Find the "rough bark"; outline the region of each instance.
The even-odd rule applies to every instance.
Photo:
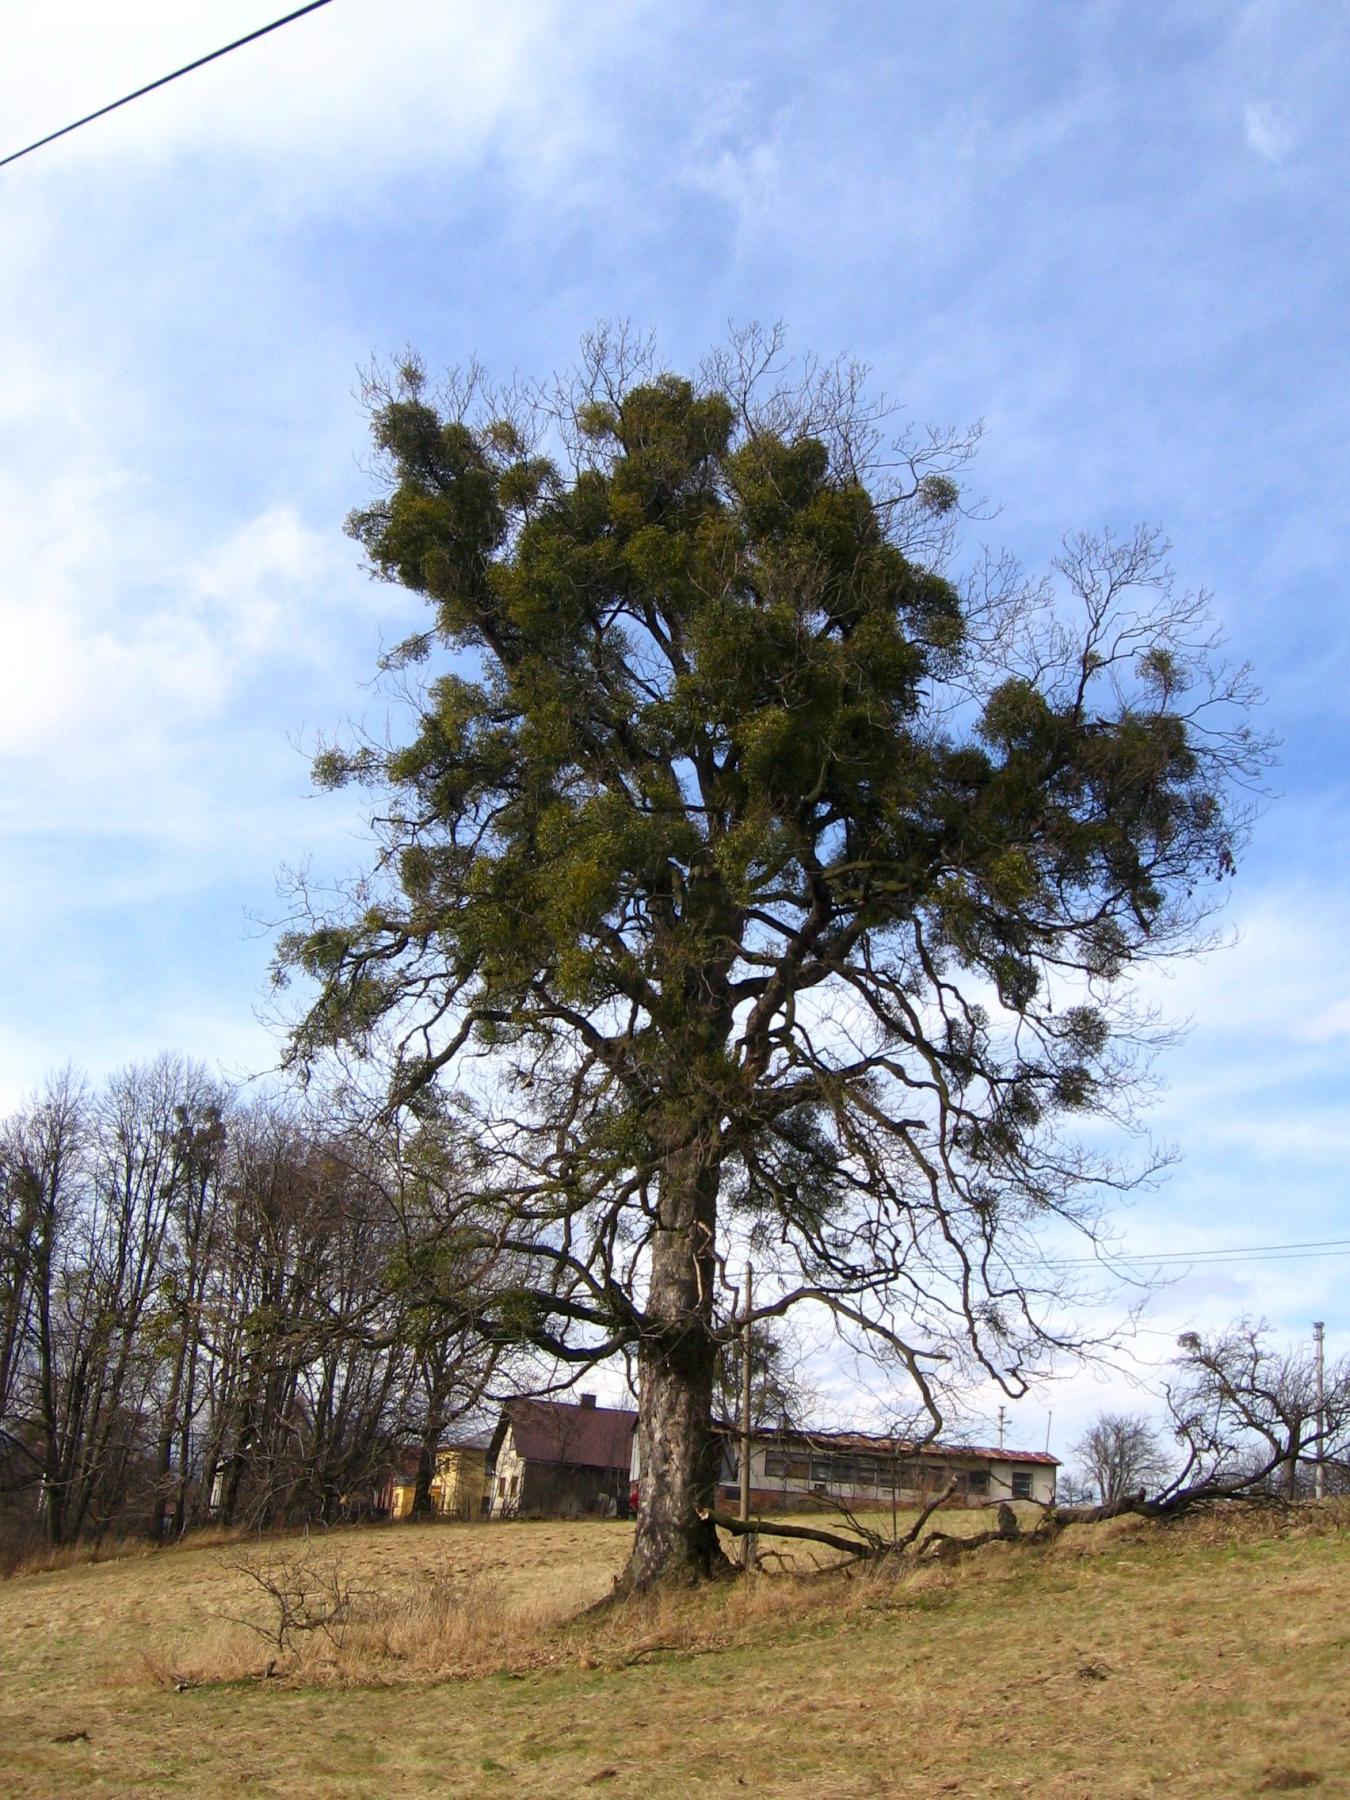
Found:
[[[659,1226],[653,1238],[647,1314],[639,1354],[640,1396],[640,1508],[634,1547],[621,1582],[625,1588],[643,1588],[662,1581],[696,1581],[728,1569],[712,1518],[717,1476],[717,1450],[711,1430],[716,1348],[713,1332],[714,1256],[718,1171],[715,1163],[700,1157],[698,1146],[686,1144],[670,1153],[663,1173]]]

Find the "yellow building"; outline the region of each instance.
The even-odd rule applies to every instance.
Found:
[[[481,1516],[486,1485],[486,1442],[444,1445],[436,1453],[434,1472],[430,1486],[430,1501],[433,1515],[447,1518],[476,1519]],[[411,1516],[415,1498],[417,1453],[413,1452],[404,1458],[404,1468],[391,1480],[388,1491],[388,1510],[391,1520],[406,1519]]]

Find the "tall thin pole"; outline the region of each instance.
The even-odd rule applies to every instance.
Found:
[[[1001,1403],[998,1409],[998,1442],[1000,1450],[1004,1448],[1005,1440],[1005,1408]]]
[[[750,1517],[752,1426],[751,1340],[751,1321],[753,1278],[753,1268],[748,1261],[745,1268],[745,1306],[742,1333],[741,1357],[742,1361],[740,1486],[740,1519],[748,1524]],[[753,1537],[747,1533],[742,1539],[744,1567],[750,1568],[754,1563]]]
[[[1315,1321],[1313,1327],[1315,1345],[1317,1450],[1314,1472],[1314,1492],[1318,1500],[1325,1499],[1325,1445],[1324,1440],[1325,1420],[1324,1369],[1324,1321]]]

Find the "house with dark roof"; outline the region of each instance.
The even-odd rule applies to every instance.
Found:
[[[638,1416],[636,1411],[598,1406],[593,1394],[582,1394],[577,1403],[521,1398],[506,1403],[488,1449],[488,1497],[491,1516],[628,1516],[632,1449]]]

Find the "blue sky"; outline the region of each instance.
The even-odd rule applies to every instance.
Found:
[[[857,354],[918,421],[987,426],[973,485],[1000,511],[970,532],[1044,567],[1065,530],[1160,524],[1183,583],[1209,586],[1234,650],[1255,663],[1283,749],[1277,792],[1231,894],[1232,947],[1157,984],[1167,1010],[1195,1021],[1152,1122],[1185,1161],[1120,1227],[1139,1251],[1349,1237],[1350,946],[1346,935],[1350,811],[1342,771],[1350,665],[1344,600],[1350,399],[1344,326],[1350,154],[1343,125],[1350,13],[1342,3],[1171,3],[721,5],[337,0],[322,11],[0,173],[0,535],[0,1109],[69,1057],[94,1074],[169,1047],[245,1073],[275,1054],[259,1021],[278,865],[307,861],[320,879],[361,863],[360,814],[346,800],[309,793],[305,746],[349,717],[380,717],[368,680],[377,652],[419,617],[406,595],[366,582],[340,520],[367,492],[357,366],[413,343],[434,367],[477,355],[499,373],[564,365],[597,318],[629,316],[687,366],[734,321],[784,319],[797,346]],[[0,114],[6,151],[276,15],[257,3],[47,0],[8,8]],[[1332,1352],[1350,1349],[1346,1257],[1205,1269],[1157,1297],[1133,1357],[1165,1356],[1177,1330],[1256,1312],[1291,1335],[1324,1316]],[[1058,1444],[1095,1405],[1136,1403],[1122,1377],[1079,1376],[1017,1409],[1013,1428],[1039,1440],[1052,1406]]]

